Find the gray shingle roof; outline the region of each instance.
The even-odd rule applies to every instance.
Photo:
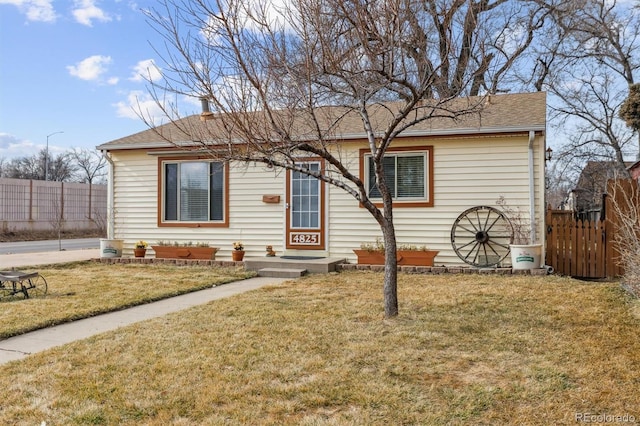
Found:
[[[529,93],[494,95],[481,100],[485,103],[481,110],[455,119],[444,117],[434,117],[420,123],[403,132],[401,136],[451,135],[458,134],[481,134],[530,131],[544,131],[546,124],[546,94],[542,92]],[[170,123],[127,136],[99,145],[98,150],[109,150],[171,147],[175,144],[187,143],[192,139],[189,135],[179,129],[180,125],[194,130],[203,125],[199,115],[193,115],[179,120],[179,126]],[[335,137],[343,139],[356,139],[365,137],[362,122],[359,116],[343,107],[325,107],[327,116],[335,117],[346,112],[335,129]],[[373,123],[386,123],[390,116],[387,108],[392,108],[401,104],[389,104],[384,107],[373,107],[369,110]],[[294,134],[301,139],[310,138],[310,130],[302,115],[300,119],[290,123]],[[453,101],[454,109],[479,102],[482,98],[460,98]],[[219,118],[224,116],[217,115],[215,119],[206,122],[209,130],[214,126],[220,126]]]

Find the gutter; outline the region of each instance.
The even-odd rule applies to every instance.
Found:
[[[535,196],[534,173],[534,149],[535,131],[530,129],[529,134],[528,157],[529,179],[529,212],[531,225],[530,230],[530,240],[532,244],[537,244],[536,234],[537,224],[535,213]]]
[[[102,154],[109,164],[108,194],[107,209],[108,213],[107,232],[107,239],[115,239],[115,226],[114,203],[114,187],[115,167],[113,161],[107,151],[103,149]]]

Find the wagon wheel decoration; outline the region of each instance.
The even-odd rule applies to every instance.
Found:
[[[480,267],[487,267],[498,264],[508,255],[510,250],[509,246],[513,237],[513,229],[510,222],[503,212],[495,208],[486,206],[477,206],[468,209],[459,215],[453,225],[451,232],[451,241],[453,249],[461,260],[473,266]]]

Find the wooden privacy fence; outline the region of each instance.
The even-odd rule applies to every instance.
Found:
[[[623,230],[622,221],[631,219],[636,222],[640,214],[640,203],[638,199],[638,182],[630,180],[610,180],[607,184],[607,195],[605,199],[603,212],[599,220],[585,220],[577,219],[573,211],[547,209],[546,216],[546,264],[552,266],[558,274],[584,278],[603,278],[620,276],[625,273],[620,263],[620,255],[617,238]],[[634,225],[640,228],[640,222]]]
[[[63,229],[89,229],[106,225],[107,201],[107,185],[93,185],[77,183],[0,178],[0,229],[7,231],[34,230],[49,230],[56,224],[60,223]]]

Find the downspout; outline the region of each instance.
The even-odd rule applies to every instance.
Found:
[[[115,169],[113,161],[109,155],[107,151],[102,151],[103,157],[108,161],[109,165],[108,193],[108,201],[107,210],[108,214],[107,233],[107,239],[115,239],[115,226],[114,203],[114,183]]]
[[[530,240],[532,244],[536,244],[537,240],[536,235],[537,225],[535,213],[535,195],[534,172],[534,149],[535,131],[530,130],[529,133],[528,159],[529,173],[529,212],[531,224],[530,231]]]

